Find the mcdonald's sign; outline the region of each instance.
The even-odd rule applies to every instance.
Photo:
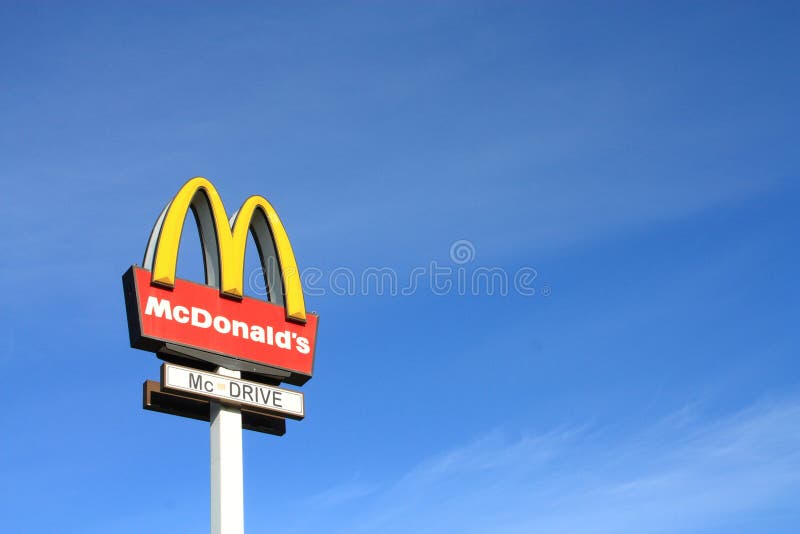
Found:
[[[123,276],[131,347],[155,352],[165,360],[227,368],[300,386],[312,376],[318,316],[306,312],[300,276],[291,244],[278,214],[267,200],[260,196],[250,196],[229,220],[218,192],[207,178],[196,177],[184,184],[158,218],[150,236],[142,266],[132,266]],[[177,256],[185,219],[190,209],[194,215],[200,235],[205,268],[205,285],[176,278]],[[263,300],[244,296],[244,263],[248,232],[254,237],[266,283],[267,299]]]

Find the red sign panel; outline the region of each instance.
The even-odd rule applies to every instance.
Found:
[[[240,300],[221,297],[218,289],[176,278],[173,289],[151,285],[151,271],[134,266],[124,276],[129,325],[132,346],[158,352],[165,342],[290,372],[289,383],[303,384],[312,374],[318,316],[307,313],[307,322],[303,324],[287,321],[285,308],[260,300],[246,297]]]

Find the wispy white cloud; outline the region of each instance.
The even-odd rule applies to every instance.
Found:
[[[331,499],[321,498],[335,511],[338,495],[346,495],[350,505],[347,516],[332,514],[327,531],[356,532],[680,532],[729,527],[748,520],[749,530],[759,531],[759,512],[798,509],[800,490],[800,398],[759,403],[739,412],[715,418],[704,417],[697,406],[684,408],[637,432],[621,436],[590,428],[562,428],[540,435],[527,435],[515,438],[497,430],[423,462],[392,483],[361,492],[346,486],[330,490]]]
[[[316,509],[333,507],[369,496],[379,488],[375,485],[366,483],[355,478],[354,480],[337,485],[320,492],[312,496],[308,500],[308,505]]]

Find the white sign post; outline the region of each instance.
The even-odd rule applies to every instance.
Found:
[[[210,399],[211,499],[211,534],[244,534],[243,488],[242,421],[241,407],[252,407],[281,416],[299,419],[304,418],[304,395],[300,392],[241,379],[240,372],[219,367],[215,373],[167,363],[163,363],[161,372],[162,376],[161,387],[168,391],[184,392]]]
[[[227,406],[212,400],[210,406],[211,493],[211,534],[244,534],[242,437],[241,410],[237,407]],[[239,379],[240,372],[219,367],[217,372],[221,375]]]

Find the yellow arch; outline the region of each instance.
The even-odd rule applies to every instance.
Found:
[[[210,181],[202,177],[195,177],[183,185],[160,218],[154,231],[158,233],[154,248],[149,243],[144,266],[148,267],[148,254],[152,263],[152,282],[163,286],[174,287],[178,252],[184,220],[189,209],[194,209],[201,233],[201,239],[207,270],[215,275],[215,280],[207,280],[207,283],[218,283],[221,293],[238,298],[243,297],[245,251],[248,231],[259,211],[265,216],[270,236],[259,236],[263,239],[271,239],[274,245],[281,274],[287,318],[302,322],[307,321],[300,275],[292,248],[284,227],[277,213],[268,201],[260,196],[252,196],[247,199],[230,223],[220,196]],[[212,239],[215,245],[212,250]]]

